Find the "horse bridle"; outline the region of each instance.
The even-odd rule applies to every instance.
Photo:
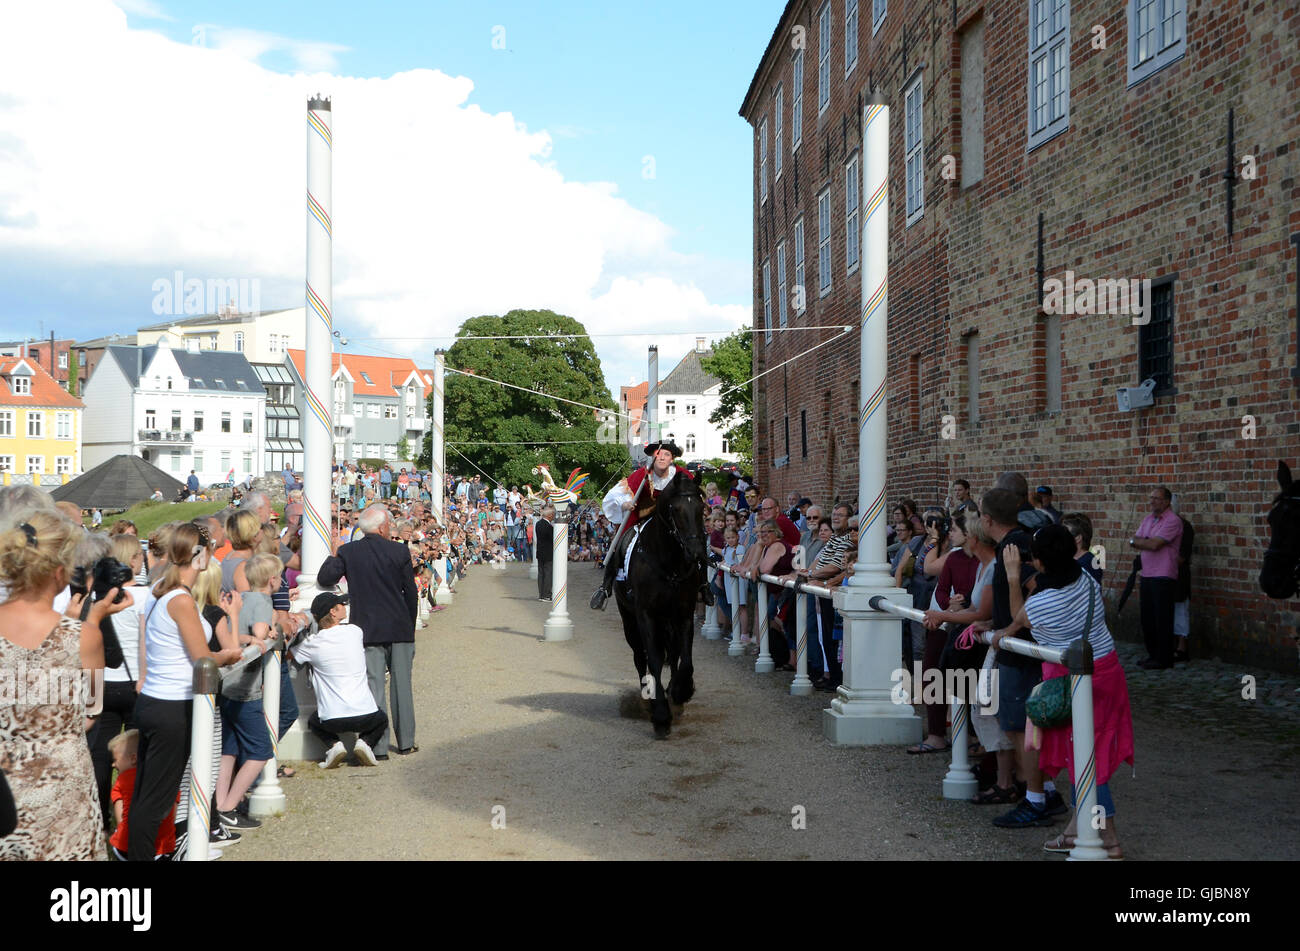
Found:
[[[689,559],[690,553],[665,505],[661,508],[663,500],[660,499],[655,511],[655,516],[662,518],[667,526],[668,534],[681,550]],[[682,575],[675,571],[668,574],[667,579],[670,583],[675,584],[679,581]]]
[[[1275,532],[1265,553],[1265,557],[1286,558],[1292,559],[1292,573],[1296,581],[1300,584],[1300,541],[1292,541],[1291,551],[1276,547],[1277,533]],[[1275,501],[1269,515],[1280,506],[1289,505],[1300,505],[1300,496],[1282,494]]]

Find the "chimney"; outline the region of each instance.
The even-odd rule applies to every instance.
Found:
[[[696,337],[696,351],[702,353],[707,350],[705,337]]]

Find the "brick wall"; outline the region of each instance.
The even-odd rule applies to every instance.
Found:
[[[756,393],[756,480],[779,498],[794,490],[822,500],[856,496],[859,274],[845,274],[844,162],[860,143],[858,97],[879,83],[891,107],[889,445],[889,496],[941,502],[951,479],[963,475],[979,495],[1004,468],[1054,487],[1059,508],[1089,512],[1108,554],[1108,587],[1121,587],[1131,562],[1124,543],[1138,524],[1149,485],[1163,482],[1181,495],[1183,513],[1198,529],[1193,582],[1193,651],[1296,670],[1297,603],[1270,603],[1256,586],[1277,458],[1300,462],[1300,402],[1295,379],[1297,234],[1300,230],[1297,142],[1300,132],[1300,63],[1294,53],[1300,10],[1273,3],[1247,9],[1188,0],[1184,57],[1128,88],[1128,22],[1123,5],[1092,0],[1071,2],[1069,128],[1033,150],[1027,150],[1027,1],[892,4],[878,35],[871,37],[870,3],[862,4],[858,66],[846,80],[843,67],[843,0],[832,0],[834,31],[831,107],[817,117],[817,8],[813,3],[790,4],[785,25],[806,27],[804,140],[760,211],[755,138],[755,321],[762,324],[762,264],[774,251],[801,211],[806,223],[808,308],[791,326],[852,324],[852,333],[766,375]],[[1050,321],[1040,310],[1038,224],[1041,213],[1043,277],[1174,279],[1173,390],[1148,410],[1118,412],[1115,389],[1138,384],[1138,327],[1125,315],[1061,315]],[[942,178],[944,155],[962,155],[961,35],[983,29],[983,179],[969,186]],[[925,216],[909,227],[904,212],[903,87],[923,63]],[[788,151],[791,71],[789,29],[769,47],[743,114],[757,130],[760,115],[771,117],[775,84],[783,81]],[[756,374],[835,336],[835,331],[797,331],[756,337]],[[833,291],[817,297],[816,195],[829,181],[832,191]],[[1235,120],[1235,168],[1250,153],[1259,173],[1233,186],[1233,235],[1228,236],[1225,179],[1228,109]],[[966,335],[975,332],[979,353],[979,423],[967,414]],[[1051,325],[1059,327],[1060,409],[1047,411]],[[802,456],[799,412],[808,411],[808,455]],[[1133,637],[1137,606],[1129,607],[1119,633]],[[956,439],[941,438],[943,414],[954,416]],[[784,421],[791,418],[790,459],[783,467]],[[1094,49],[1094,23],[1106,28],[1106,49]],[[1241,438],[1246,414],[1254,417],[1255,439]]]

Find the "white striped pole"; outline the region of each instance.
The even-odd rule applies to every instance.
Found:
[[[860,345],[858,495],[860,540],[853,577],[834,592],[834,604],[844,618],[844,680],[823,717],[824,735],[837,745],[890,745],[917,742],[921,736],[921,719],[907,706],[892,703],[892,674],[901,661],[897,621],[869,606],[872,597],[879,596],[910,605],[910,596],[895,587],[885,556],[886,477],[888,455],[886,405],[889,202],[889,107],[878,89],[866,104],[863,119],[862,208]]]
[[[968,800],[978,792],[978,782],[969,764],[969,729],[972,704],[978,701],[977,692],[975,688],[976,678],[972,678],[962,685],[962,690],[954,690],[951,699],[951,716],[952,722],[950,767],[942,783],[942,798],[956,800]]]
[[[1072,643],[1066,650],[1062,659],[1069,671],[1072,707],[1070,728],[1073,740],[1073,776],[1076,829],[1075,845],[1069,853],[1069,860],[1104,860],[1108,857],[1098,829],[1094,824],[1094,812],[1100,824],[1108,821],[1098,807],[1093,692],[1094,668],[1091,644],[1081,639]]]
[[[442,530],[448,531],[448,524],[444,516],[445,446],[444,426],[445,410],[445,350],[439,348],[435,353],[435,363],[433,371],[433,394],[431,446],[431,466],[433,473],[431,492],[431,506]],[[450,605],[453,601],[453,595],[446,581],[447,572],[445,568],[439,574],[439,581],[435,594],[435,604],[440,605]]]
[[[572,638],[573,623],[567,612],[567,582],[569,505],[567,500],[555,503],[556,514],[553,543],[552,609],[544,625],[543,640],[548,641],[564,641]]]

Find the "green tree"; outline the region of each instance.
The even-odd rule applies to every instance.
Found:
[[[69,369],[68,392],[74,396],[78,396],[79,376],[79,351],[72,349],[69,354]]]
[[[397,456],[400,461],[409,461],[411,457],[409,440],[403,434],[399,439],[396,445],[396,450]]]
[[[712,352],[701,359],[702,368],[708,373],[722,380],[721,401],[710,417],[710,422],[728,427],[726,434],[732,452],[739,455],[742,469],[752,470],[753,426],[753,363],[752,334],[748,327],[742,329],[713,344]]]
[[[530,470],[539,463],[547,463],[557,483],[561,483],[576,466],[589,473],[595,490],[627,468],[627,453],[618,443],[598,440],[599,420],[592,406],[613,411],[617,408],[606,387],[600,360],[581,322],[546,310],[514,310],[503,316],[481,316],[465,321],[446,356],[445,415],[446,460],[448,470],[472,473],[478,469],[507,484],[540,484]],[[426,436],[420,464],[431,467],[431,434]],[[487,336],[520,336],[528,339],[486,340]],[[488,380],[506,382],[525,389],[507,387]],[[573,334],[562,338],[545,337],[552,334]]]

